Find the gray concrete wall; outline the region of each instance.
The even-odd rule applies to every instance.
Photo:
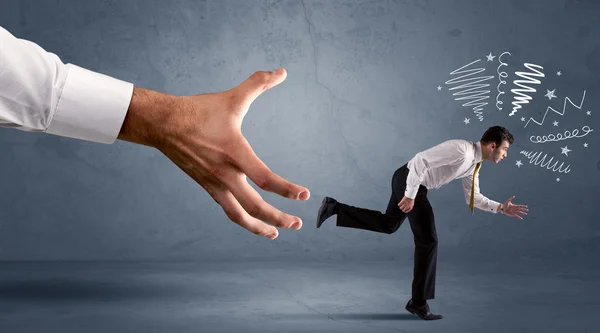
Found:
[[[466,256],[478,251],[523,253],[556,249],[595,243],[599,236],[597,204],[599,196],[599,125],[600,6],[592,1],[493,1],[489,0],[455,1],[131,1],[51,1],[1,0],[0,24],[18,37],[34,41],[63,60],[152,89],[179,95],[223,91],[240,83],[256,70],[288,69],[287,81],[257,98],[241,128],[259,156],[273,171],[312,190],[309,202],[293,202],[264,192],[269,203],[301,217],[306,225],[299,231],[283,230],[275,242],[253,235],[231,222],[205,191],[156,150],[123,142],[106,145],[11,129],[0,129],[0,260],[185,260],[251,257],[258,258],[339,258],[412,256],[412,236],[407,224],[392,236],[334,227],[332,219],[320,230],[313,227],[322,196],[331,196],[348,204],[385,211],[393,172],[417,152],[454,137],[477,141],[489,126],[500,124],[510,129],[517,138],[506,159],[496,166],[485,162],[481,170],[482,192],[501,203],[514,194],[516,202],[530,205],[530,213],[524,221],[478,211],[471,217],[458,180],[429,194],[436,214],[440,246]],[[459,92],[452,72],[466,65],[463,70],[482,68],[468,78],[483,77],[483,121],[453,93]],[[517,71],[528,71],[525,62],[542,66],[544,74],[528,102],[510,118]],[[520,151],[542,152],[570,166],[570,173],[558,173],[533,165]],[[583,137],[541,144],[530,142],[530,136],[570,131],[587,125],[594,130]],[[542,126],[522,120],[541,119],[552,106]],[[498,72],[507,71],[506,85],[500,85]],[[501,53],[507,65],[497,69]],[[556,98],[546,97],[547,90],[554,90]],[[561,155],[564,146],[572,151]]]

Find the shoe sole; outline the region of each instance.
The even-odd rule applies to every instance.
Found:
[[[326,207],[326,202],[327,197],[324,197],[322,201],[321,207],[319,208],[316,222],[316,226],[318,229],[322,225],[324,221],[321,221],[319,224],[319,220],[321,219],[322,214],[323,214]]]
[[[423,320],[429,321],[432,320],[438,320],[443,319],[443,317],[437,318],[428,319],[421,316],[416,312],[411,310],[407,307],[404,308],[410,313],[414,315],[416,315]]]

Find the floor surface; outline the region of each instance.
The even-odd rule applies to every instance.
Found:
[[[482,261],[466,265],[464,260],[445,260],[438,263],[436,299],[429,301],[433,312],[444,314],[444,319],[432,322],[423,321],[405,311],[404,306],[409,297],[412,274],[412,259],[375,262],[344,261],[336,262],[285,261],[269,262],[184,262],[176,263],[108,262],[0,262],[0,333],[36,332],[179,332],[438,332],[598,332],[600,324],[600,268],[596,265],[585,266],[569,260],[563,262],[535,260],[503,261]]]

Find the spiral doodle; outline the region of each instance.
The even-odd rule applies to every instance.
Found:
[[[579,138],[584,137],[588,134],[594,130],[586,125],[581,128],[586,133],[581,135],[576,135],[580,132],[577,128],[572,131],[567,130],[563,133],[551,134],[540,136],[534,135],[529,138],[532,143],[536,143],[555,142],[565,140],[573,138]]]
[[[503,101],[499,100],[500,95],[505,94],[505,92],[500,90],[500,86],[507,83],[504,79],[503,81],[504,78],[508,77],[508,73],[505,71],[500,72],[500,68],[504,66],[508,66],[506,62],[502,62],[502,56],[506,54],[511,55],[511,53],[509,52],[503,52],[499,57],[498,55],[498,60],[501,64],[497,67],[497,71],[499,82],[497,86],[498,95],[496,97],[496,107],[498,110],[502,110],[503,108],[498,105],[503,105]]]

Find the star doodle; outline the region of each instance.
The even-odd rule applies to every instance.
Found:
[[[553,98],[557,98],[556,94],[555,96],[555,90],[557,89],[549,90],[547,88],[547,93],[545,95],[546,98],[547,96],[550,101]]]
[[[441,91],[442,89],[442,87],[438,85],[437,88],[438,91]]]
[[[553,124],[555,127],[558,126],[559,122],[558,121],[554,121]]]
[[[562,152],[561,153],[561,154],[565,154],[568,158],[568,152],[572,151],[570,149],[569,150],[567,146],[564,147],[561,147]]]
[[[520,168],[523,164],[522,164],[521,160],[517,160],[516,162],[516,166]]]
[[[560,178],[556,178],[556,181],[559,182],[560,182]]]
[[[490,52],[489,55],[486,56],[487,58],[488,63],[490,61],[494,61],[492,60],[496,57],[491,55],[493,54]]]
[[[562,74],[562,72],[561,71],[557,71],[556,75],[559,76],[563,75]]]
[[[586,111],[586,113],[589,117],[591,115],[591,111],[587,110],[589,111]]]
[[[586,149],[588,147],[588,143],[584,143],[583,145]]]
[[[465,123],[465,125],[470,123],[470,118],[465,118],[463,122]]]
[[[523,123],[525,121],[525,117],[522,117],[521,120]]]

